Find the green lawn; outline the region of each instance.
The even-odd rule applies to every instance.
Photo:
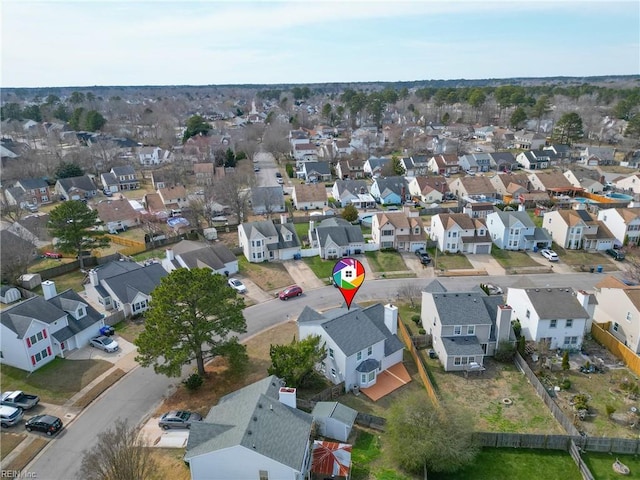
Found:
[[[464,269],[472,269],[473,265],[469,261],[465,255],[461,254],[443,253],[438,251],[436,254],[436,248],[427,249],[433,259],[434,268],[439,269],[447,270]]]
[[[514,480],[549,479],[578,480],[582,478],[577,467],[567,452],[550,450],[508,449],[492,449],[488,448],[482,450],[473,465],[453,474],[444,474],[433,472],[428,473],[429,480],[501,480],[505,479]]]
[[[543,218],[543,217],[535,215],[535,210],[529,209],[531,210],[527,210],[527,213],[532,221],[533,221],[534,225],[539,228],[542,228]]]
[[[565,249],[555,244],[554,243],[553,248],[559,256],[561,261],[572,266],[577,266],[584,265],[587,269],[592,266],[602,265],[605,270],[614,271],[616,270],[609,257],[602,254],[589,252],[582,250],[575,250]]]
[[[583,455],[583,459],[597,480],[616,480],[622,478],[640,478],[640,457],[628,455],[621,455],[602,453],[589,452]],[[612,464],[617,458],[630,469],[630,475],[626,476],[622,476],[614,472],[612,468]]]
[[[540,265],[525,252],[508,250],[493,248],[492,253],[493,258],[504,268],[530,267],[534,266],[538,266]]]
[[[333,273],[333,269],[336,263],[336,260],[325,260],[318,256],[308,257],[302,259],[311,269],[319,279],[323,280],[325,283],[329,284],[329,279]]]
[[[366,480],[370,479],[383,480],[408,480],[412,478],[404,475],[398,472],[390,465],[384,465],[384,459],[381,449],[381,436],[362,430],[358,430],[357,434],[357,438],[353,446],[351,460],[352,460],[351,477],[352,480]]]
[[[399,271],[404,271],[408,270],[400,254],[396,251],[379,251],[365,252],[369,264],[373,272],[379,272],[381,273]]]
[[[75,270],[75,271],[52,278],[55,283],[56,291],[60,293],[70,288],[77,292],[80,292],[84,290],[83,282],[87,274],[80,272],[80,270]],[[41,284],[32,290],[32,292],[42,296],[42,291]]]
[[[295,230],[297,234],[301,241],[306,238],[307,240],[308,238],[309,223],[294,223]]]
[[[2,390],[22,390],[26,392],[39,395],[42,401],[47,403],[62,404],[100,375],[112,367],[112,363],[106,361],[94,359],[88,360],[67,360],[58,358],[30,374],[24,371],[5,365],[0,365],[0,371],[2,375]]]

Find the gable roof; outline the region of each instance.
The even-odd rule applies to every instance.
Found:
[[[45,188],[49,187],[47,183],[44,179],[38,178],[24,178],[26,179],[21,179],[16,182],[16,186],[20,186],[22,188],[26,190]]]
[[[434,217],[438,217],[444,228],[446,231],[456,226],[464,230],[471,230],[475,229],[476,225],[474,222],[474,219],[463,213],[455,213],[451,214],[438,214]]]
[[[564,189],[568,190],[576,188],[571,183],[562,173],[558,172],[539,172],[530,174],[530,177],[536,177],[543,187],[548,190],[553,189]]]
[[[499,296],[488,296],[483,292],[455,292],[431,293],[437,311],[442,325],[492,325],[495,321],[499,304],[504,304],[504,300]]]
[[[453,181],[452,184],[457,182],[464,188],[468,195],[472,195],[487,194],[492,195],[497,193],[496,189],[490,181],[488,177],[482,176],[470,176],[468,177],[462,177]]]
[[[449,192],[449,186],[447,182],[445,177],[441,176],[416,176],[415,180],[420,190],[420,192],[424,194],[434,190],[443,194]]]
[[[506,211],[496,210],[488,215],[490,216],[493,215],[497,216],[505,227],[510,227],[520,222],[525,228],[535,228],[535,225],[529,216],[527,212],[523,211]]]
[[[378,178],[374,180],[374,184],[376,184],[379,192],[382,197],[386,196],[392,193],[401,196],[408,194],[408,188],[407,183],[404,177],[398,176],[394,176],[392,177]]]
[[[164,268],[159,264],[152,264],[143,267],[103,279],[102,282],[108,286],[114,293],[119,300],[124,303],[129,303],[134,300],[137,294],[141,293],[148,296],[160,283],[161,279],[168,274]]]
[[[321,221],[315,228],[315,234],[320,245],[325,246],[329,238],[339,246],[346,246],[352,243],[364,243],[364,237],[359,226],[350,224],[349,222],[341,218],[332,218]]]
[[[222,243],[218,243],[210,245],[202,242],[187,240],[183,240],[172,246],[175,255],[180,257],[188,268],[196,268],[209,267],[215,270],[219,270],[225,267],[226,264],[238,260],[231,250]]]
[[[186,449],[185,460],[198,456],[236,446],[242,446],[298,471],[302,471],[305,464],[313,419],[311,415],[283,404],[278,400],[278,391],[283,384],[276,376],[270,376],[221,398],[217,406],[212,407],[203,421],[194,423],[191,427]]]
[[[110,172],[117,176],[127,176],[132,175],[135,177],[136,173],[132,166],[128,165],[124,165],[126,166],[121,166],[113,167]]]
[[[522,290],[528,298],[533,309],[537,312],[540,319],[555,319],[559,318],[572,319],[576,319],[589,318],[589,315],[577,299],[572,288],[527,288]]]
[[[344,179],[346,180],[336,180],[335,184],[339,194],[341,198],[345,193],[349,193],[353,195],[357,195],[361,193],[368,193],[369,189],[366,181],[364,180]]]
[[[377,343],[384,341],[385,357],[405,347],[397,336],[391,333],[384,323],[384,307],[381,303],[364,308],[352,304],[351,309],[342,307],[319,313],[307,306],[303,310],[298,319],[298,323],[313,322],[319,323],[326,334],[346,356],[351,356]]]
[[[317,201],[326,202],[327,200],[327,194],[326,189],[323,184],[298,184],[294,185],[294,189],[296,202],[313,202]]]
[[[87,175],[75,177],[62,178],[57,181],[64,190],[68,192],[70,189],[74,188],[86,191],[93,191],[97,189],[97,188],[92,179]]]
[[[331,175],[331,171],[329,162],[305,162],[302,167],[307,174],[315,172],[321,175]]]
[[[269,250],[292,248],[302,246],[293,223],[277,224],[272,220],[265,220],[263,221],[248,222],[240,225],[245,233],[245,236],[250,239],[256,236],[267,237],[276,237],[277,241],[266,245]],[[291,236],[291,240],[285,240],[285,236]]]
[[[138,217],[138,212],[132,207],[127,198],[123,198],[119,199],[109,200],[99,202],[95,207],[98,213],[98,217],[102,222],[106,223],[125,220],[132,220]]]

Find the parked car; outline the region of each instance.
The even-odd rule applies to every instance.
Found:
[[[416,256],[418,256],[420,260],[423,265],[427,265],[431,263],[432,260],[429,254],[424,249],[420,248],[415,251]]]
[[[280,177],[277,178],[277,183],[281,185],[285,183],[284,182],[282,178]]]
[[[0,408],[0,426],[3,428],[7,428],[11,426],[16,425],[23,417],[23,410],[20,408],[2,405]]]
[[[27,203],[25,206],[25,207],[29,212],[34,213],[38,212],[38,206],[35,204]]]
[[[542,249],[540,252],[542,256],[546,258],[551,262],[555,262],[559,260],[557,253],[550,249]]]
[[[92,338],[90,341],[90,345],[95,348],[98,348],[104,351],[109,353],[117,351],[119,348],[118,342],[109,337],[102,335]]]
[[[293,297],[302,295],[303,291],[302,288],[297,285],[292,285],[286,288],[278,294],[278,298],[282,300],[288,300],[288,299]]]
[[[280,172],[276,172],[275,176],[278,178],[282,178],[282,174]]]
[[[44,257],[47,258],[59,259],[63,257],[63,256],[61,253],[49,251],[45,251],[47,252],[44,252]]]
[[[608,249],[606,250],[606,254],[614,258],[615,260],[620,261],[624,260],[625,256],[625,254],[619,250],[615,249],[611,248],[613,249]]]
[[[20,390],[10,391],[5,392],[0,395],[0,405],[23,409],[26,410],[30,409],[38,405],[40,399],[37,395],[27,394]]]
[[[487,291],[489,295],[502,295],[504,290],[500,287],[493,284],[482,284],[481,286]]]
[[[260,167],[256,166],[254,168],[254,172],[258,172],[260,171]]]
[[[51,436],[59,431],[63,426],[61,419],[55,416],[43,414],[42,415],[38,415],[31,418],[24,424],[27,431],[39,431],[44,433],[49,436]]]
[[[182,410],[180,411],[171,411],[163,414],[158,423],[160,427],[166,430],[173,428],[190,428],[192,422],[198,421],[202,421],[202,417],[199,413]]]
[[[230,278],[228,281],[229,286],[234,289],[238,292],[242,294],[247,292],[247,289],[245,285],[239,280],[235,278]]]

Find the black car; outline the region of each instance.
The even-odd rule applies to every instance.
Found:
[[[49,436],[51,436],[58,432],[64,426],[60,418],[50,415],[42,414],[44,415],[38,415],[31,418],[25,423],[25,427],[27,431],[39,431],[44,433]]]
[[[609,256],[613,257],[615,260],[620,261],[624,260],[625,256],[624,253],[618,250],[611,248],[613,249],[607,249],[606,252]]]
[[[424,249],[420,248],[415,251],[415,255],[419,257],[422,264],[426,265],[430,264],[432,260],[430,256]]]

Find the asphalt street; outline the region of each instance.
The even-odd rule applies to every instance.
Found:
[[[105,393],[79,415],[60,436],[51,441],[49,445],[26,470],[41,480],[68,480],[78,478],[83,451],[96,444],[97,434],[109,428],[117,417],[126,419],[133,424],[140,424],[154,411],[165,396],[169,395],[179,380],[157,375],[150,368],[136,368]],[[339,306],[343,301],[338,289],[328,286],[305,292],[303,296],[285,301],[275,299],[247,308],[244,313],[247,321],[247,333],[241,337],[246,338],[280,323],[295,319],[306,305],[318,310]],[[471,288],[482,282],[489,282],[503,287],[572,287],[579,289],[592,290],[594,285],[603,278],[603,274],[578,273],[566,274],[515,275],[511,276],[443,277],[438,278],[445,287],[452,290],[463,290]],[[423,287],[434,279],[418,279],[366,280],[356,295],[355,302],[366,301],[396,302],[398,289],[408,282]]]

